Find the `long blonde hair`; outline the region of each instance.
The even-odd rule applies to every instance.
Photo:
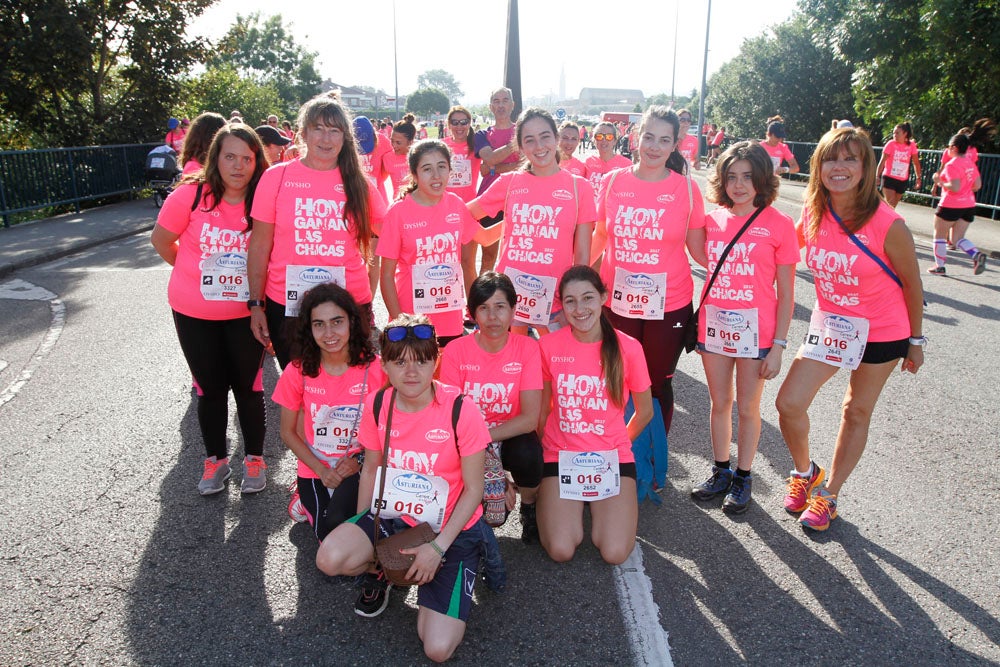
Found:
[[[822,182],[821,171],[823,162],[837,159],[842,149],[862,160],[862,174],[851,209],[836,211],[849,230],[855,232],[865,225],[878,209],[881,199],[876,186],[875,168],[876,164],[874,152],[868,133],[859,128],[839,128],[827,132],[821,139],[810,159],[810,176],[804,199],[805,209],[809,214],[809,222],[804,234],[811,239],[815,239],[823,216],[830,205],[829,192]]]

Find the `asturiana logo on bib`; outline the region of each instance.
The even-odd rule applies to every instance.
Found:
[[[355,406],[342,406],[337,408],[331,413],[331,417],[339,421],[353,421],[358,413],[358,408]]]
[[[653,280],[648,275],[642,274],[636,274],[627,277],[625,282],[628,287],[638,289],[652,289],[655,285]]]
[[[424,274],[426,278],[438,281],[448,281],[452,279],[455,274],[453,268],[444,264],[432,266],[425,270]]]
[[[716,318],[720,323],[731,326],[737,325],[743,323],[745,320],[744,316],[736,312],[722,310],[717,313]]]
[[[522,372],[523,367],[522,363],[514,361],[507,364],[503,366],[502,371],[508,374],[518,374]]]
[[[333,276],[328,270],[318,267],[310,267],[300,272],[299,277],[303,282],[319,284],[333,281]]]
[[[221,267],[230,268],[242,268],[246,266],[246,258],[240,254],[234,253],[226,253],[217,259],[217,265]]]
[[[569,192],[563,189],[559,189],[552,193],[552,198],[565,201],[569,201],[573,199],[573,195]]]
[[[572,461],[575,466],[588,467],[598,467],[605,464],[605,458],[600,453],[594,452],[584,452],[573,457]]]
[[[533,276],[527,275],[518,275],[515,281],[515,285],[524,289],[533,294],[540,292],[545,288],[541,280]]]
[[[824,320],[824,326],[835,331],[842,333],[847,333],[854,330],[854,326],[850,321],[840,316],[834,315],[829,315]]]
[[[392,483],[395,488],[400,491],[414,494],[427,493],[433,490],[433,486],[428,479],[416,473],[407,473],[396,477]]]
[[[451,435],[447,430],[441,429],[434,429],[426,432],[425,438],[430,442],[438,444],[442,443],[450,439]]]

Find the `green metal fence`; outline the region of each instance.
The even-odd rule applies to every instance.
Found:
[[[159,144],[152,143],[17,151],[0,151],[0,212],[5,226],[9,226],[9,215],[57,205],[74,205],[78,213],[80,202],[134,192],[145,186],[144,171],[146,154]]]

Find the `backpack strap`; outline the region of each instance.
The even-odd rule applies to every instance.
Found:
[[[203,188],[204,182],[200,181],[197,185],[195,196],[191,205],[190,211],[194,213],[202,199]]]
[[[461,393],[459,393],[454,400],[452,408],[452,422],[455,445],[460,458],[461,456],[458,441],[457,428],[460,416],[462,405],[465,395]]]
[[[379,417],[385,393],[387,388],[381,388],[375,395],[373,402],[373,415],[376,427],[377,428],[379,424]]]

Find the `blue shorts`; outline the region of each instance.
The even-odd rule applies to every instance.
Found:
[[[460,532],[454,543],[445,552],[444,563],[432,581],[418,587],[418,605],[442,614],[466,622],[471,611],[473,592],[483,551],[484,540],[483,535],[484,522],[480,519],[470,528]],[[369,511],[357,515],[348,521],[360,527],[374,544],[374,515]],[[380,521],[380,536],[385,537],[407,528],[407,524],[399,519]]]

